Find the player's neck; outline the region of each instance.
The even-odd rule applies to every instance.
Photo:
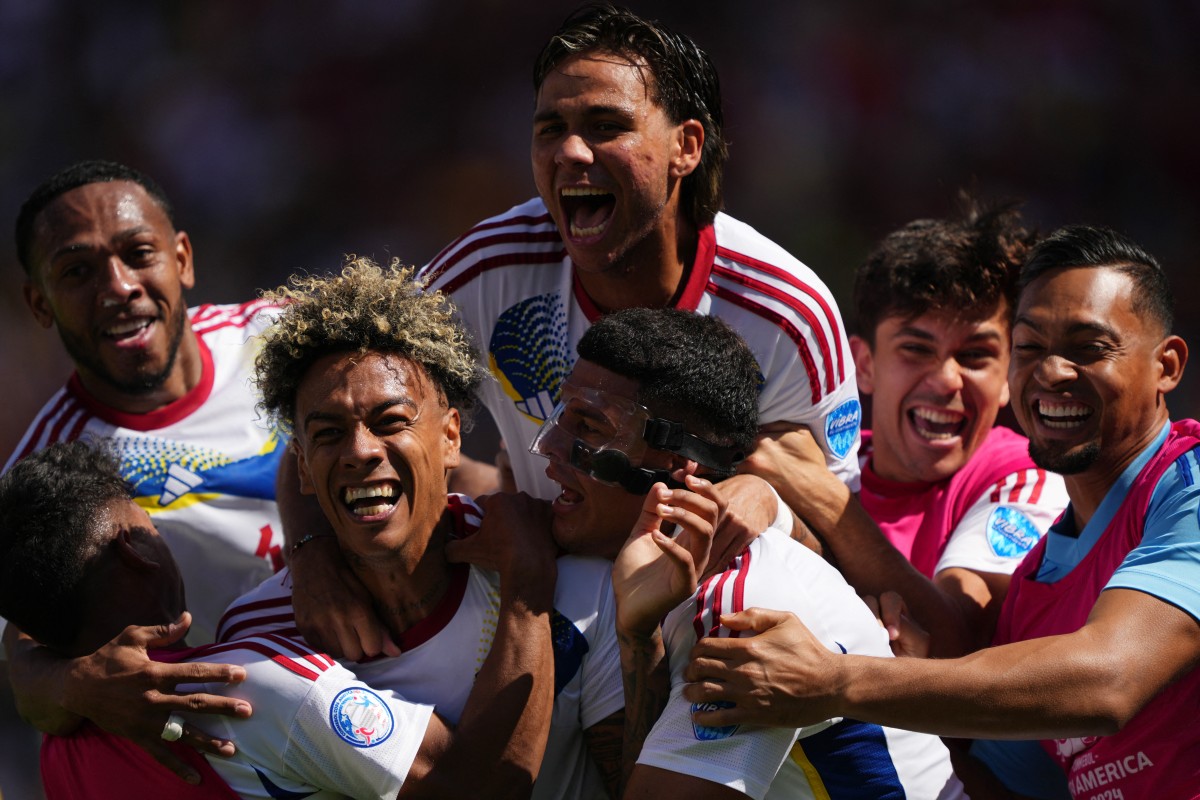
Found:
[[[184,329],[174,363],[166,379],[151,391],[135,393],[125,391],[85,369],[77,366],[77,373],[84,388],[96,400],[106,406],[128,414],[146,414],[162,408],[183,398],[200,384],[203,374],[203,360],[198,339],[188,324]]]
[[[698,243],[698,234],[691,225],[680,219],[664,230],[654,232],[633,247],[608,269],[597,272],[577,271],[581,286],[599,310],[606,313],[629,308],[660,308],[673,304],[695,259]]]
[[[446,519],[442,519],[424,546],[411,553],[398,552],[392,560],[353,563],[355,572],[374,598],[375,608],[393,636],[397,637],[430,615],[443,600],[451,582],[451,565],[445,560],[444,547],[448,537]]]

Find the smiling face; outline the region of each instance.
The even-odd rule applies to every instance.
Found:
[[[389,561],[398,558],[413,566],[421,559],[446,506],[446,472],[459,463],[459,412],[448,407],[424,370],[395,353],[332,353],[314,362],[301,380],[295,402],[296,439],[302,492],[315,494],[344,551],[367,561]]]
[[[632,447],[638,435],[627,426],[630,408],[637,405],[638,382],[580,358],[562,388],[561,401],[564,405],[564,417],[569,415],[571,435],[547,436],[539,452],[550,460],[545,474],[560,486],[561,492],[553,501],[553,534],[559,546],[570,553],[613,559],[621,549],[641,509],[643,496],[601,482],[570,465],[570,447],[576,436],[596,447],[607,445],[626,451],[641,452],[632,465],[655,469],[671,467],[672,456],[668,453],[645,448],[644,443]]]
[[[42,326],[56,328],[86,387],[102,401],[128,411],[147,411],[178,398],[190,388],[189,372],[199,367],[193,358],[178,360],[181,344],[192,350],[183,292],[194,285],[191,245],[185,233],[174,230],[165,212],[141,186],[128,180],[87,184],[56,197],[34,220],[30,280],[24,289],[27,303]]]
[[[1030,454],[1040,467],[1073,476],[1094,471],[1114,478],[1153,440],[1169,417],[1162,395],[1177,386],[1186,358],[1186,347],[1178,337],[1166,336],[1153,315],[1140,313],[1135,306],[1134,285],[1131,276],[1107,267],[1056,268],[1039,276],[1022,291],[1013,327],[1013,358],[1010,373],[1016,417],[1030,440]]]
[[[928,313],[910,320],[895,316],[886,316],[876,329],[874,348],[858,336],[852,338],[860,391],[872,396],[873,468],[882,478],[903,482],[935,482],[950,477],[968,461],[992,430],[999,409],[1009,401],[1007,374],[1009,351],[1007,307],[1003,302],[994,314],[981,321],[962,321],[945,314]]]
[[[676,125],[652,98],[646,82],[654,80],[650,72],[624,57],[593,51],[568,59],[548,73],[537,94],[531,149],[533,172],[538,191],[555,222],[575,266],[583,273],[600,273],[627,268],[640,259],[652,264],[663,253],[676,254],[681,234],[680,183],[699,163],[704,128],[693,119]]]

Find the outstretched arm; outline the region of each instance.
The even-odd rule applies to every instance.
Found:
[[[888,541],[845,484],[827,469],[822,451],[805,427],[786,423],[775,423],[763,427],[754,451],[743,464],[742,470],[762,476],[821,538],[831,560],[859,594],[877,596],[892,590],[902,596],[914,619],[931,635],[931,655],[949,658],[975,649],[971,623],[964,610],[970,606],[924,576]]]
[[[43,732],[64,735],[74,731],[84,718],[107,731],[129,738],[188,783],[198,783],[201,777],[170,750],[160,736],[171,712],[183,711],[249,717],[250,705],[234,698],[202,693],[179,694],[176,685],[211,682],[221,684],[238,683],[246,676],[242,666],[201,663],[166,664],[150,660],[147,650],[162,648],[181,640],[191,623],[187,612],[171,625],[127,628],[116,638],[90,655],[73,658],[60,657],[9,625],[4,638],[10,663],[10,678],[20,715]],[[183,742],[203,752],[224,756],[234,755],[234,745],[226,740],[213,738],[189,724],[184,726]]]
[[[724,625],[760,633],[745,639],[704,639],[695,646],[686,675],[690,683],[684,695],[694,702],[729,701],[736,707],[696,714],[696,721],[709,726],[748,723],[797,726],[834,716],[845,716],[885,725],[956,737],[1037,739],[1110,734],[1120,729],[1162,689],[1200,665],[1200,622],[1177,607],[1137,590],[1113,589],[1103,591],[1086,624],[1077,632],[989,648],[958,659],[885,659],[829,653],[793,615],[754,609],[722,619]]]

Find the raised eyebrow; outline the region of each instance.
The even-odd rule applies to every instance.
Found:
[[[901,327],[897,332],[897,336],[906,336],[929,341],[933,341],[937,338],[933,334],[918,327],[905,325]]]

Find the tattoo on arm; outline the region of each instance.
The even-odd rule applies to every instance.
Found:
[[[623,784],[628,780],[647,736],[665,707],[670,694],[670,675],[661,632],[657,629],[651,637],[636,636],[618,631],[626,706],[625,711],[623,772]]]
[[[584,731],[584,739],[590,755],[600,770],[608,795],[615,799],[620,797],[623,791],[624,783],[622,772],[625,718],[624,711],[618,711]]]

